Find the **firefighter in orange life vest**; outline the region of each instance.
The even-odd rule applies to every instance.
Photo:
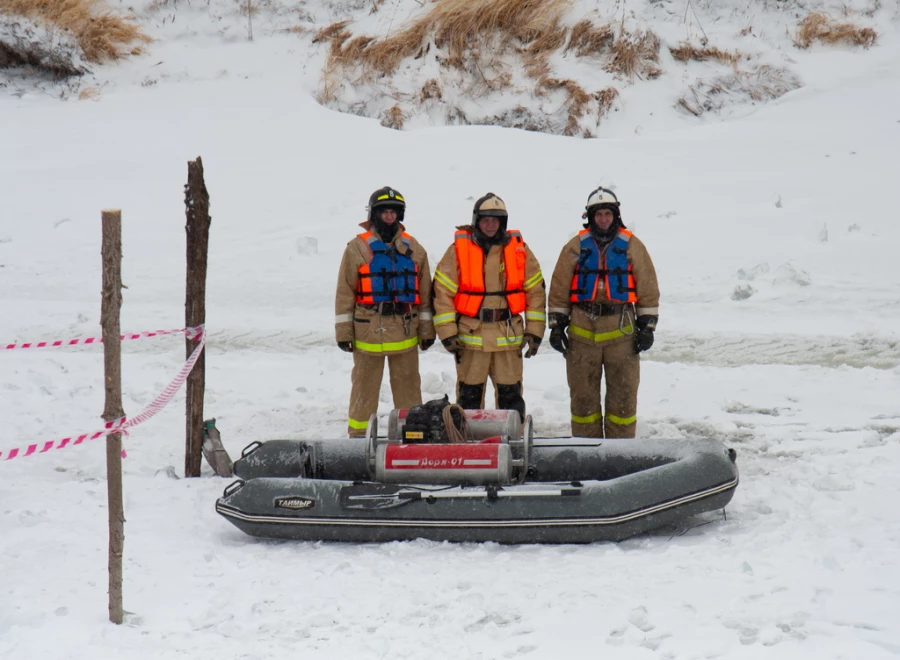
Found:
[[[625,227],[621,219],[619,200],[613,192],[601,187],[590,193],[586,206],[584,229],[563,247],[551,281],[548,306],[551,346],[565,356],[570,394],[572,435],[578,437],[635,438],[637,414],[637,395],[640,377],[640,352],[652,347],[658,317],[659,289],[654,265],[644,244]],[[605,415],[601,394],[601,379],[605,375],[606,382]]]
[[[366,230],[351,240],[345,249],[338,277],[335,301],[335,336],[339,348],[354,355],[347,431],[351,437],[365,436],[370,416],[377,411],[385,357],[388,361],[394,408],[408,408],[422,403],[421,397],[418,349],[426,350],[436,341],[430,306],[431,282],[427,253],[415,239],[404,231],[405,200],[396,189],[385,187],[374,192],[369,198],[368,219],[359,225]]]
[[[545,285],[537,259],[525,244],[519,231],[507,229],[508,212],[503,200],[491,192],[475,201],[471,225],[458,226],[453,245],[449,247],[435,270],[434,289],[435,328],[445,348],[457,357],[457,403],[465,409],[484,409],[484,390],[489,375],[495,387],[495,403],[498,408],[516,410],[525,418],[525,404],[522,394],[523,367],[522,354],[528,359],[536,354],[545,330]]]

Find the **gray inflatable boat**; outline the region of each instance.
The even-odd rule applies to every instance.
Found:
[[[234,473],[241,479],[228,486],[216,505],[217,512],[251,536],[316,541],[381,542],[422,538],[437,541],[519,543],[582,543],[621,539],[679,522],[692,515],[726,507],[739,481],[734,451],[711,439],[659,440],[535,439],[530,415],[522,425],[518,413],[504,410],[466,411],[470,442],[421,442],[421,435],[404,424],[405,410],[392,411],[387,437],[378,437],[374,415],[366,438],[319,440],[275,440],[251,443],[234,464]]]

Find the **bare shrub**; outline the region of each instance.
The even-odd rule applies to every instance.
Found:
[[[152,40],[127,18],[114,14],[103,0],[0,0],[0,15],[19,16],[72,33],[88,61],[97,63],[106,60],[114,60],[142,52],[140,45]]]
[[[717,112],[730,103],[746,102],[747,100],[759,102],[775,99],[803,85],[798,77],[787,69],[762,65],[751,71],[736,70],[732,75],[716,78],[709,81],[701,81],[689,87],[689,91],[675,102],[677,107],[697,117],[707,112]]]
[[[878,36],[876,30],[869,28],[860,28],[850,23],[840,23],[828,15],[822,12],[812,12],[799,23],[797,32],[793,37],[794,44],[798,47],[804,49],[808,48],[817,41],[830,45],[841,43],[860,46],[868,48],[875,44]]]
[[[656,78],[662,73],[662,69],[658,66],[660,41],[657,35],[650,31],[639,31],[632,33],[623,30],[614,40],[609,48],[611,58],[604,68],[611,73],[629,78]]]
[[[597,27],[589,20],[585,19],[577,23],[572,29],[564,53],[574,50],[576,55],[580,57],[602,55],[609,49],[614,40],[614,30],[608,25]]]
[[[405,122],[406,116],[405,114],[399,105],[395,104],[384,113],[380,122],[382,126],[397,130],[401,130]]]
[[[670,53],[675,59],[683,62],[715,60],[725,64],[735,66],[744,56],[738,51],[725,51],[715,47],[701,46],[697,46],[686,41],[682,41],[678,46],[669,48]]]

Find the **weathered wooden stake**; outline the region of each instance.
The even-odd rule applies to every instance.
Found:
[[[209,195],[204,181],[202,160],[199,156],[195,161],[188,161],[188,181],[185,187],[186,221],[186,286],[185,319],[187,328],[205,324],[206,291],[209,233],[211,221],[209,213]],[[186,442],[185,477],[200,477],[203,435],[203,412],[205,385],[205,350],[199,357],[186,382]],[[195,346],[194,342],[186,340],[186,357],[190,356]]]
[[[108,423],[124,417],[122,401],[121,370],[120,310],[122,303],[121,263],[122,259],[121,210],[102,210],[102,287],[101,320],[104,356],[105,408],[102,416]],[[109,620],[120,625],[123,620],[122,587],[122,571],[124,540],[124,513],[122,491],[121,432],[107,435],[106,445],[109,530],[108,572],[109,576]]]

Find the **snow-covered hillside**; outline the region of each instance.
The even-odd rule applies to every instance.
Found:
[[[719,64],[665,60],[659,78],[621,83],[618,105],[595,129],[598,139],[580,139],[492,126],[446,126],[426,112],[397,131],[380,126],[380,119],[340,113],[317,103],[328,46],[310,43],[319,29],[348,17],[359,32],[382,34],[428,6],[405,0],[374,2],[259,2],[251,27],[237,1],[156,0],[129,4],[152,42],[143,54],[64,83],[5,76],[0,91],[0,344],[97,336],[100,305],[100,209],[124,210],[124,331],[134,332],[183,325],[185,162],[202,155],[212,202],[206,405],[233,456],[257,438],[343,436],[351,359],[333,345],[333,284],[343,246],[356,233],[369,193],[389,183],[408,198],[407,227],[437,261],[478,197],[490,190],[506,199],[511,217],[549,274],[562,246],[579,228],[585,197],[599,182],[617,188],[625,222],[647,245],[657,265],[663,294],[657,343],[644,357],[637,433],[652,437],[716,436],[737,451],[742,481],[727,511],[624,543],[553,547],[401,543],[365,546],[263,542],[244,536],[212,510],[227,481],[178,479],[183,461],[183,397],[126,437],[125,626],[107,623],[105,454],[102,441],[0,463],[0,656],[3,660],[141,658],[556,658],[570,655],[630,658],[893,658],[900,654],[897,481],[900,458],[900,271],[896,264],[900,202],[893,188],[900,141],[900,44],[896,2],[847,2],[852,20],[880,33],[873,47],[793,47],[791,26],[821,2],[660,1],[604,3],[601,15],[651,29],[668,46],[705,34],[713,46],[757,52],[761,61],[788,67],[803,85],[767,103],[739,103],[695,117],[672,106],[688,86],[721,73]],[[102,349],[91,347],[2,351],[0,358],[0,451],[96,429],[103,406]],[[184,342],[175,335],[123,344],[125,410],[135,415],[165,387],[184,362]],[[525,398],[541,435],[565,435],[569,416],[564,362],[547,345],[525,365]],[[429,398],[453,391],[453,358],[437,347],[422,355],[423,392]],[[599,2],[573,2],[584,15],[598,16]],[[500,93],[487,104],[521,103]],[[379,413],[391,410],[386,386]]]

